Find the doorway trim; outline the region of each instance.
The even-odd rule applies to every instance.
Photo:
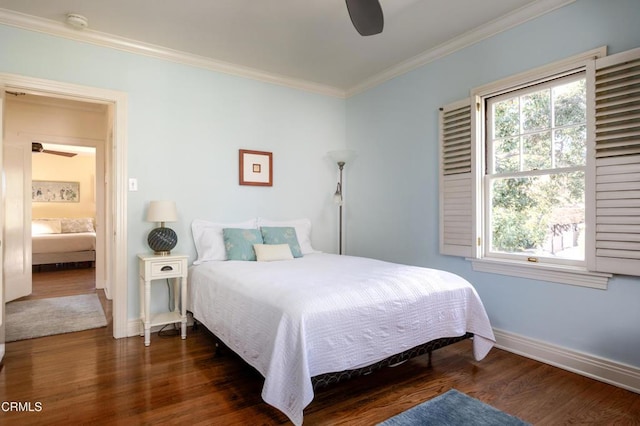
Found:
[[[111,126],[107,130],[107,139],[105,143],[105,155],[106,159],[105,174],[107,187],[105,195],[107,208],[105,222],[106,285],[110,291],[112,298],[113,328],[113,338],[128,337],[128,279],[127,256],[127,187],[126,183],[127,169],[127,94],[123,92],[17,75],[0,73],[0,86],[6,90],[21,91],[53,97],[79,100],[87,102],[106,104],[112,112],[110,119]]]

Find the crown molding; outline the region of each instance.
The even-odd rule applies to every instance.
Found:
[[[450,40],[373,76],[345,91],[339,88],[288,77],[180,51],[134,40],[89,29],[77,30],[62,23],[0,8],[0,24],[3,24],[114,49],[237,76],[305,91],[344,99],[365,91],[392,79],[499,33],[574,2],[577,0],[539,0],[533,3]]]
[[[442,44],[389,68],[378,74],[347,90],[346,94],[347,98],[370,89],[398,76],[402,75],[429,63],[495,35],[576,1],[577,0],[539,0],[529,5],[524,6],[510,13],[452,39]]]
[[[333,87],[262,71],[254,68],[246,67],[164,47],[97,31],[88,28],[81,30],[72,28],[62,23],[0,8],[0,24],[11,26],[105,47],[164,60],[255,80],[324,95],[341,98],[345,97],[345,90]]]

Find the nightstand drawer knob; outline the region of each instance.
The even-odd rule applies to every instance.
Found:
[[[161,271],[171,271],[174,269],[171,266],[167,265],[168,266],[163,266],[161,269]]]

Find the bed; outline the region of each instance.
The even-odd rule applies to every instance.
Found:
[[[95,261],[96,236],[93,218],[44,218],[32,220],[32,265],[71,263],[88,262],[92,265]]]
[[[421,351],[473,336],[473,354],[478,361],[484,358],[495,342],[491,326],[481,301],[472,285],[459,276],[444,271],[392,263],[366,258],[311,252],[282,261],[201,261],[199,249],[199,258],[190,269],[188,309],[197,321],[201,323],[221,341],[265,377],[262,399],[286,414],[295,425],[302,424],[304,409],[313,399],[315,385],[372,365],[386,365]],[[435,341],[436,346],[424,347]]]

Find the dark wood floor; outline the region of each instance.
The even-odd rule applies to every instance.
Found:
[[[113,340],[111,327],[8,343],[0,376],[0,401],[31,403],[32,412],[0,411],[0,424],[135,424],[268,425],[289,424],[285,416],[261,400],[262,377],[233,354],[214,357],[214,340],[206,331],[189,329],[188,338],[152,335],[151,346],[144,347],[142,337]],[[471,342],[467,341],[435,351],[432,367],[428,367],[426,357],[420,357],[396,367],[320,390],[305,411],[305,425],[373,425],[408,408],[454,388],[536,425],[590,424],[595,425],[640,425],[640,395],[494,348],[483,361],[476,362],[471,355]]]
[[[56,269],[43,264],[40,272],[32,272],[32,294],[19,299],[19,300],[25,300],[67,296],[91,293],[96,293],[95,284],[95,268],[85,267],[83,268],[79,267],[75,268],[71,267]]]

